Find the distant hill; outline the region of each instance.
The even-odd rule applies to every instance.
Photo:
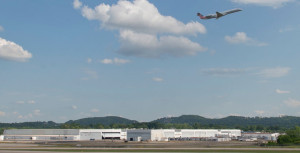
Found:
[[[295,127],[296,126],[300,126],[300,117],[287,116],[281,117],[249,117],[233,116],[229,116],[224,118],[216,119],[210,119],[195,115],[181,115],[183,116],[175,117],[169,117],[158,119],[151,122],[156,122],[164,124],[168,123],[177,124],[182,124],[186,123],[192,125],[197,123],[203,125],[217,125],[230,127],[234,127],[238,126],[242,127],[254,125],[269,126],[277,126],[287,128]]]
[[[113,124],[127,124],[125,125],[136,123],[138,122],[134,120],[130,120],[125,118],[113,116],[108,116],[106,117],[96,117],[86,118],[75,120],[71,120],[67,122],[66,123],[66,124],[70,124],[75,123],[85,126],[92,125],[101,124],[107,126]]]
[[[50,121],[46,122],[42,122],[36,121],[38,122],[30,122],[14,123],[0,123],[0,128],[27,128],[40,129],[38,128],[42,129],[47,128],[49,129],[54,128],[59,128],[60,124],[58,123],[57,123]]]
[[[62,128],[101,128],[101,126],[96,126],[100,124],[103,125],[102,128],[148,128],[152,129],[171,128],[183,129],[202,128],[214,128],[218,129],[231,128],[236,128],[241,129],[247,131],[260,131],[264,130],[273,131],[281,131],[286,129],[293,128],[296,126],[300,126],[300,117],[287,116],[281,117],[252,117],[230,116],[224,118],[216,119],[206,118],[201,116],[195,115],[183,115],[178,117],[170,117],[162,118],[149,122],[140,122],[120,117],[113,116],[101,117],[96,117],[86,118],[75,120],[71,120],[65,123],[56,123],[51,121],[47,122],[34,122],[12,123],[0,123],[0,135],[3,129],[12,128],[24,129],[25,128],[39,129]]]
[[[175,117],[169,117],[161,118],[153,121],[151,122],[156,122],[166,124],[166,123],[179,124],[183,124],[185,123],[190,124],[199,123],[206,124],[210,124],[211,120],[214,120],[212,119],[205,118],[197,115],[181,115],[183,116]]]

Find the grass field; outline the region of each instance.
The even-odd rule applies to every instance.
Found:
[[[109,153],[116,152],[132,152],[139,153],[146,152],[150,153],[159,152],[163,152],[167,153],[172,152],[186,152],[215,153],[223,152],[226,153],[300,153],[300,146],[291,146],[281,147],[277,146],[271,147],[262,147],[256,144],[258,143],[240,142],[203,142],[199,141],[193,142],[137,142],[131,143],[104,141],[91,141],[69,142],[58,142],[54,141],[50,142],[46,142],[40,141],[41,142],[32,141],[30,142],[26,141],[24,142],[12,142],[0,143],[0,153],[5,153],[9,152],[14,153],[31,152],[36,153],[51,152],[55,153],[64,152],[74,153],[81,152],[105,152]]]
[[[115,152],[132,152],[139,153],[146,152],[150,153],[159,152],[169,153],[174,152],[183,152],[181,153],[187,152],[185,153],[191,152],[210,153],[222,153],[220,152],[229,153],[299,153],[300,151],[300,150],[250,150],[244,149],[238,150],[240,149],[229,150],[231,149],[221,150],[223,149],[218,150],[212,149],[208,150],[204,149],[198,150],[180,149],[176,150],[172,149],[161,149],[163,150],[155,149],[149,149],[145,150],[141,149],[133,149],[135,150],[127,149],[114,150],[100,149],[9,149],[10,152],[11,151],[18,151],[23,152],[27,151],[34,152],[45,152],[43,151],[50,152],[95,152],[108,152],[106,153]],[[2,151],[8,151],[8,150],[4,150],[0,149]]]

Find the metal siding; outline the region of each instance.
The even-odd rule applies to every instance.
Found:
[[[140,137],[142,141],[152,140],[151,139],[151,130],[146,130],[138,129],[134,130],[136,129],[132,130],[127,130],[127,140],[134,139],[132,140],[137,140],[138,138],[139,137]]]
[[[151,140],[154,141],[162,141],[163,137],[164,139],[164,134],[163,130],[151,130]]]
[[[80,140],[93,140],[91,139],[96,140],[102,140],[102,136],[101,132],[80,132]]]
[[[79,130],[77,129],[9,129],[11,130],[6,130],[4,131],[4,135],[79,135]]]

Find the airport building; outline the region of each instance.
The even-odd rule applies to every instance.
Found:
[[[206,139],[204,140],[223,141],[228,141],[232,139],[236,139],[241,136],[241,130],[226,130],[204,129],[10,129],[4,131],[4,134],[0,138],[0,140],[8,141],[27,140],[53,141],[82,141],[99,140],[112,139],[117,140],[140,141],[158,141],[181,140],[199,140]]]
[[[161,129],[157,130],[145,129],[129,129],[131,130],[127,130],[127,140],[130,141],[161,141],[176,140],[180,139],[185,140],[193,140],[208,139],[218,141],[228,141],[232,139],[236,139],[241,136],[241,130],[234,129],[232,130],[225,130],[205,129]]]
[[[113,139],[117,139],[124,140],[127,138],[126,133],[127,135],[126,130],[118,129],[12,129],[8,130],[5,130],[3,134],[2,138],[4,141],[11,140],[47,140],[66,141],[94,140]]]
[[[253,132],[245,132],[247,133],[242,133],[242,137],[239,139],[242,141],[250,141],[263,140],[272,141],[276,141],[278,137],[281,134],[277,133],[269,133]]]

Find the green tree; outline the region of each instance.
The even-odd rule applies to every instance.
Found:
[[[277,140],[277,143],[282,145],[283,144],[288,144],[293,142],[292,138],[288,135],[280,135]]]
[[[4,131],[4,128],[1,128],[0,131],[0,135],[2,135]]]
[[[72,123],[70,124],[63,124],[59,127],[62,129],[78,129],[83,128],[79,125],[81,124],[76,123]]]
[[[288,135],[293,139],[295,139],[300,138],[300,127],[295,127],[294,129],[290,130],[289,130],[285,133]]]

